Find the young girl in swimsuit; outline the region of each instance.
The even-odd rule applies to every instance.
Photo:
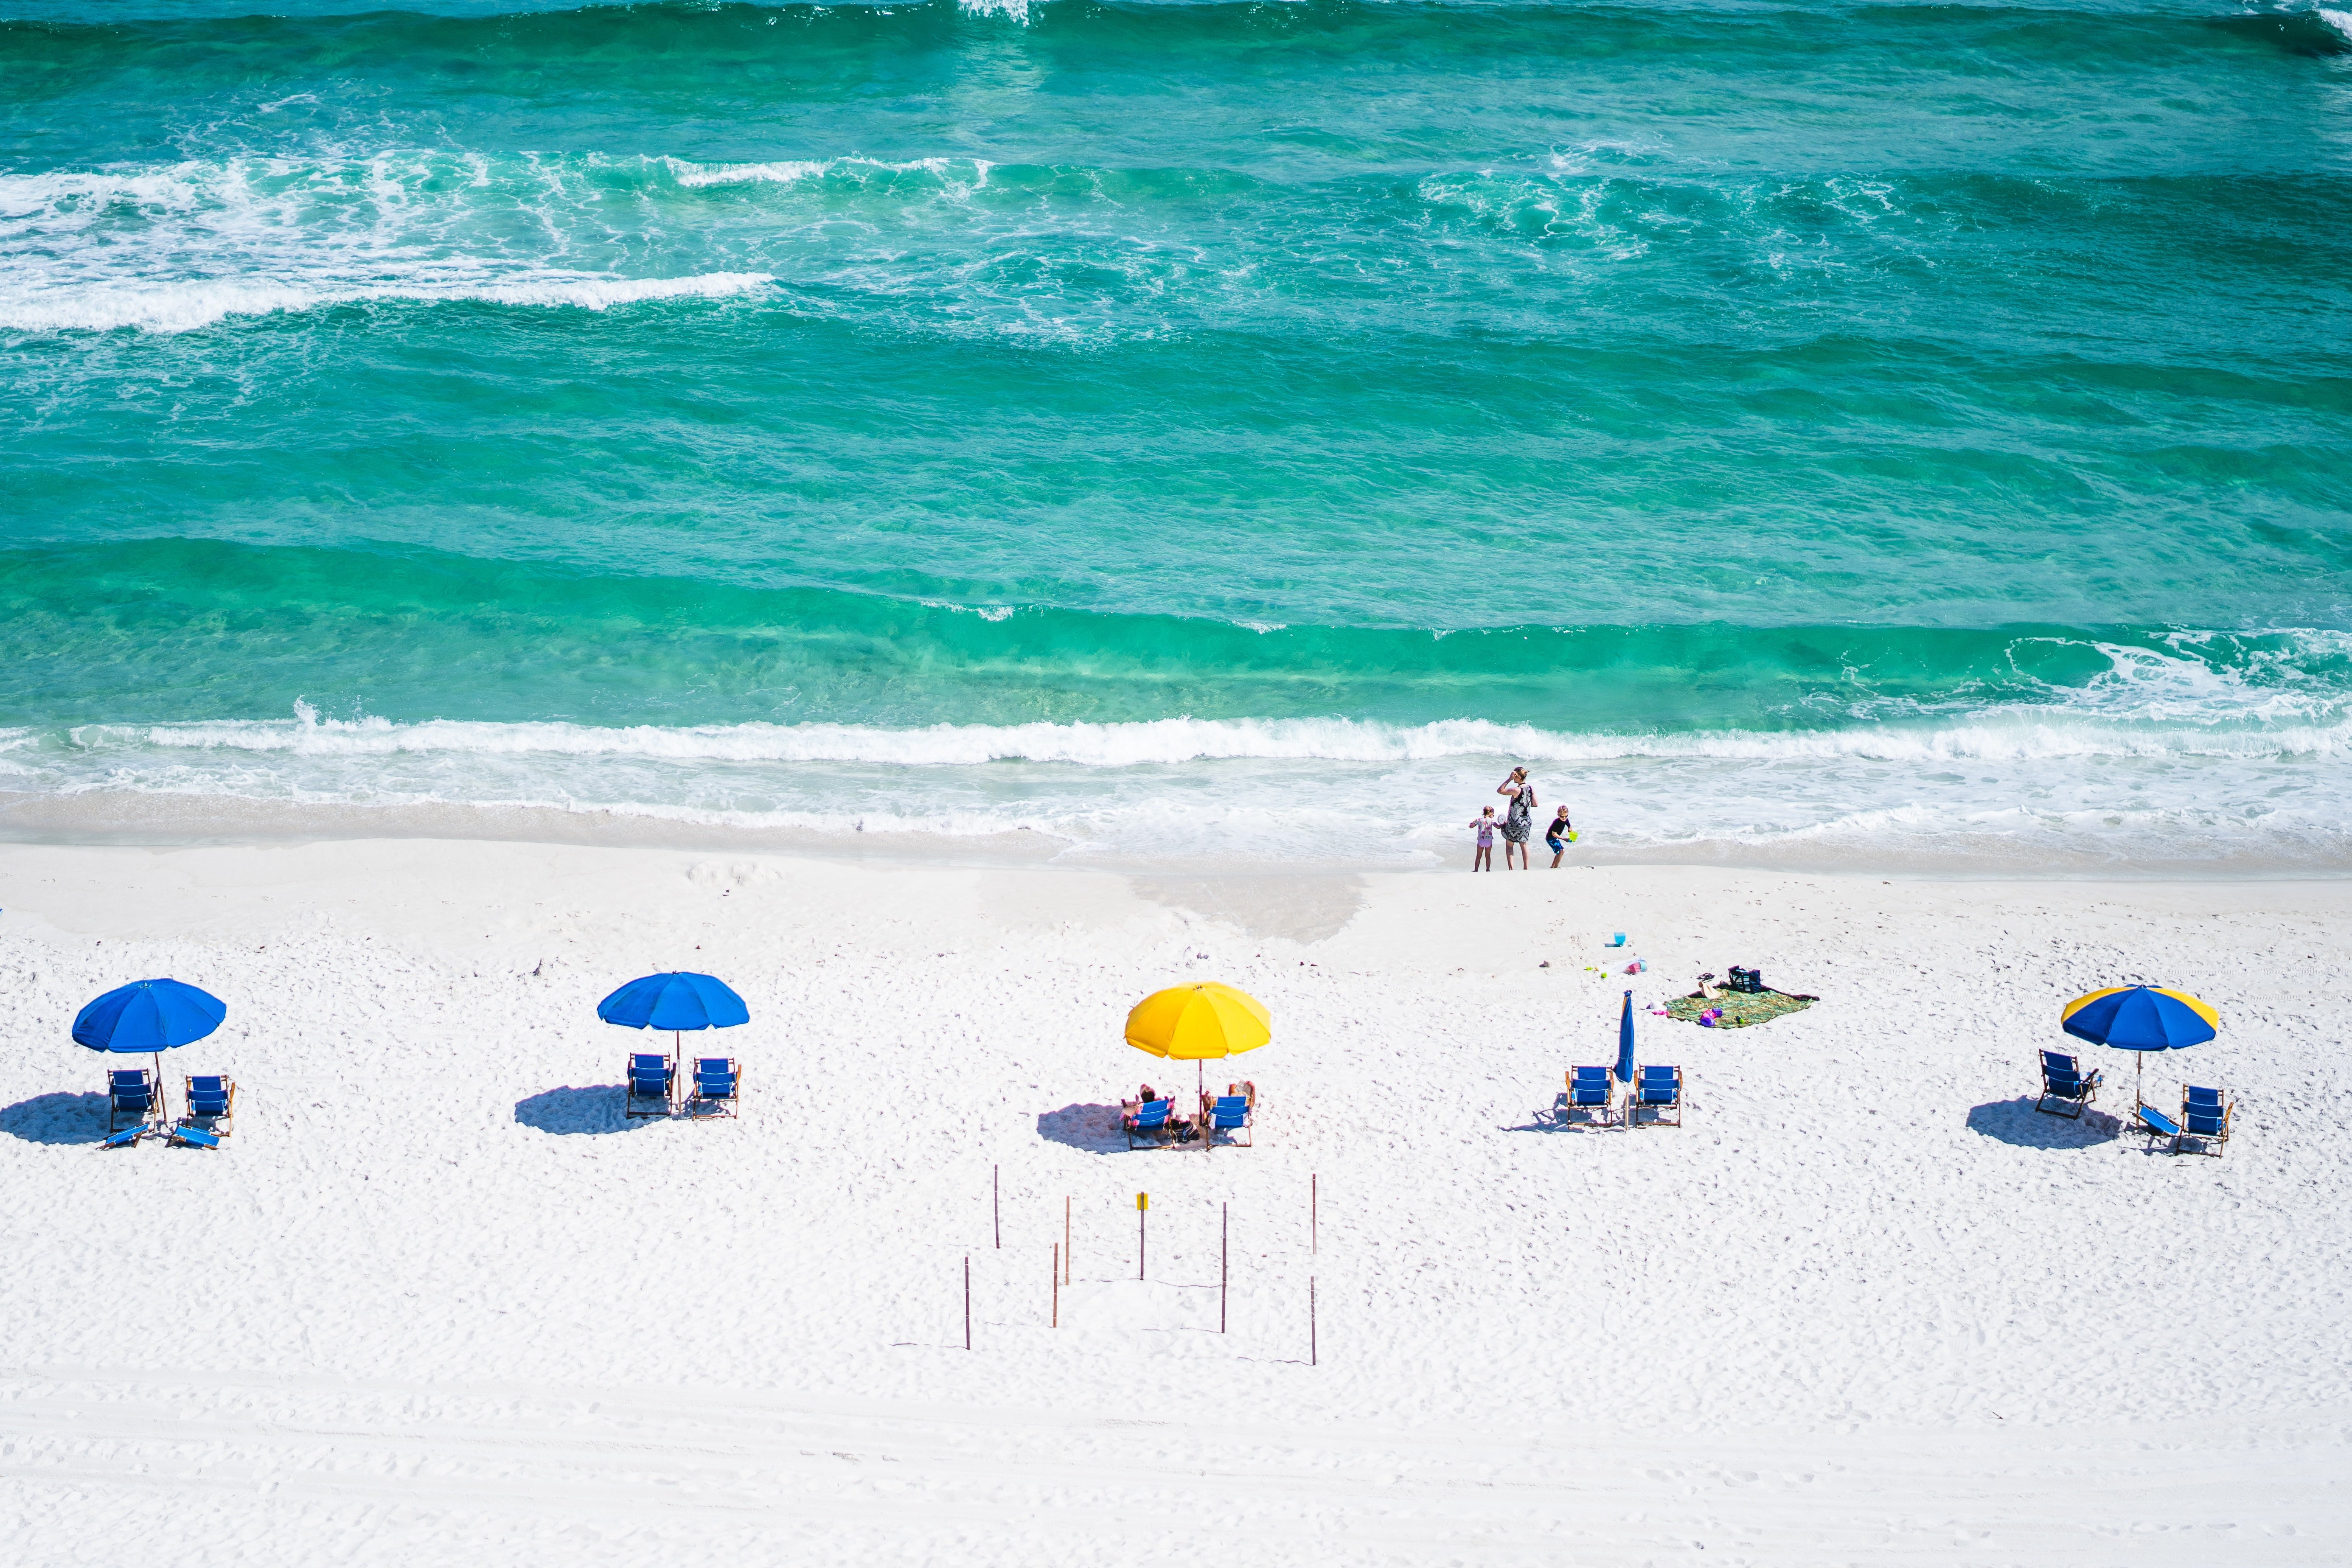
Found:
[[[1490,806],[1484,808],[1481,818],[1475,820],[1469,825],[1476,830],[1476,847],[1473,870],[1492,870],[1492,855],[1496,826],[1494,808]]]

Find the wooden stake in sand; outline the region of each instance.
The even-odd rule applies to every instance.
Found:
[[[1318,1349],[1315,1278],[1310,1275],[1310,1366],[1318,1365]]]
[[[1001,1167],[992,1165],[992,1223],[994,1231],[994,1245],[996,1249],[1002,1248],[1001,1223]]]
[[[1062,1275],[1061,1248],[1056,1245],[1053,1250],[1051,1285],[1052,1310],[1051,1327],[1058,1329],[1058,1294]]]
[[[1148,1207],[1148,1193],[1139,1192],[1136,1195],[1136,1205],[1139,1215],[1139,1281],[1144,1279],[1145,1245],[1144,1217]]]
[[[1226,1332],[1227,1318],[1227,1294],[1229,1277],[1228,1257],[1229,1229],[1229,1205],[1221,1204],[1220,1310],[1220,1334]]]
[[[964,1260],[964,1327],[965,1349],[969,1352],[971,1348],[971,1291],[970,1259],[968,1254]]]

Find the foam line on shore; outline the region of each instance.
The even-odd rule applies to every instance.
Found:
[[[323,718],[306,707],[296,720],[79,726],[70,732],[73,745],[96,751],[133,744],[176,750],[358,757],[413,753],[633,757],[673,761],[869,763],[953,767],[1016,761],[1106,768],[1223,760],[1319,760],[1372,763],[1484,757],[1566,763],[1638,759],[1817,760],[1839,758],[1920,763],[2108,757],[2321,757],[2341,755],[2352,742],[2352,721],[2244,727],[2181,723],[2137,726],[2058,710],[2013,710],[1960,724],[1669,734],[1578,733],[1461,718],[1410,727],[1348,719],[1155,720],[1137,722],[892,727],[835,723],[602,727],[574,723]]]

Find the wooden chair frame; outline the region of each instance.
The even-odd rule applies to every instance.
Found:
[[[236,1082],[223,1075],[184,1075],[184,1105],[193,1108],[195,1095],[194,1081],[196,1077],[219,1077],[224,1086],[226,1098],[226,1110],[217,1115],[199,1114],[189,1109],[179,1118],[176,1126],[183,1127],[193,1125],[224,1138],[232,1135],[236,1089]]]
[[[2042,1089],[2035,1102],[2036,1111],[2078,1120],[2095,1100],[2097,1091],[2103,1081],[2103,1072],[2095,1070],[2086,1073],[2079,1072],[2079,1058],[2067,1058],[2077,1062],[2078,1070],[2074,1076],[2074,1085],[2080,1092],[2070,1093],[2066,1087],[2055,1084],[2047,1058],[2055,1053],[2041,1052]],[[2054,1099],[2063,1105],[2072,1105],[2074,1110],[2050,1110],[2048,1102]]]
[[[1591,1113],[1591,1120],[1584,1125],[1603,1129],[1619,1124],[1621,1109],[1618,1103],[1616,1079],[1609,1068],[1603,1068],[1604,1100],[1599,1108],[1574,1102],[1575,1075],[1578,1070],[1591,1071],[1591,1067],[1570,1068],[1563,1076],[1568,1087],[1556,1095],[1554,1109],[1555,1124],[1563,1127],[1578,1126],[1577,1112]]]
[[[2194,1140],[2200,1147],[2189,1152],[2218,1157],[2222,1153],[2229,1139],[2236,1099],[2225,1091],[2216,1090],[2220,1102],[2221,1125],[2218,1132],[2210,1133],[2194,1131],[2189,1129],[2189,1089],[2184,1085],[2179,1120],[2181,1131],[2173,1140],[2174,1152],[2181,1152],[2185,1142]]]
[[[689,1119],[739,1119],[743,1074],[740,1062],[735,1058],[700,1059],[726,1061],[732,1082],[732,1093],[724,1097],[707,1097],[701,1092],[699,1074],[690,1077],[691,1089],[685,1101],[682,1113]]]
[[[651,1101],[655,1097],[638,1092],[634,1059],[625,1072],[625,1119],[642,1118],[668,1118],[676,1113],[678,1065],[675,1058],[661,1053],[666,1073],[666,1084],[658,1110],[637,1109],[641,1100]],[[639,1055],[653,1056],[657,1053],[632,1053],[632,1058]]]
[[[1223,1129],[1228,1135],[1227,1147],[1254,1147],[1255,1103],[1254,1086],[1246,1086],[1248,1091],[1222,1096],[1205,1091],[1199,1095],[1199,1126],[1204,1149],[1216,1147],[1219,1129],[1213,1125],[1213,1110],[1219,1099],[1242,1099],[1245,1103],[1240,1127]],[[1238,1133],[1248,1136],[1232,1136]]]
[[[1178,1126],[1173,1094],[1163,1097],[1170,1107],[1168,1114],[1157,1127],[1138,1130],[1131,1124],[1147,1100],[1121,1100],[1121,1121],[1129,1152],[1139,1147],[1138,1138],[1145,1139],[1150,1146],[1165,1147],[1174,1143]]]
[[[108,1103],[109,1116],[107,1135],[110,1139],[118,1131],[127,1127],[143,1124],[160,1130],[168,1120],[163,1085],[159,1075],[152,1075],[149,1068],[109,1068]],[[117,1072],[135,1073],[146,1081],[149,1093],[149,1105],[144,1114],[132,1122],[121,1120],[126,1113],[119,1104],[114,1077]]]
[[[1685,1086],[1682,1070],[1677,1065],[1667,1068],[1665,1064],[1644,1064],[1644,1068],[1654,1065],[1673,1072],[1674,1096],[1670,1102],[1649,1101],[1643,1093],[1643,1068],[1637,1068],[1634,1079],[1627,1088],[1624,1113],[1628,1128],[1643,1125],[1639,1114],[1645,1110],[1653,1113],[1649,1125],[1682,1127],[1685,1104]],[[1669,1121],[1664,1113],[1670,1110],[1674,1114]]]

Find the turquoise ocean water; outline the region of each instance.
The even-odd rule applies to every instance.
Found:
[[[1940,857],[1945,863],[2343,865],[2352,842],[2352,12],[2185,0],[2044,5],[1198,4],[706,5],[357,12],[317,0],[0,0],[0,791],[41,801],[534,804],[745,826],[1044,831],[1081,857],[1312,856],[1409,866],[1454,848],[1510,760],[1575,809],[1592,853]]]

